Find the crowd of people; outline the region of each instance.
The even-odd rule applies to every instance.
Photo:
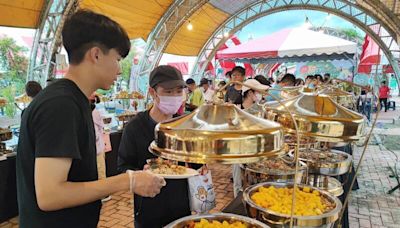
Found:
[[[125,127],[118,150],[118,167],[121,174],[111,177],[104,177],[104,146],[97,134],[101,134],[101,122],[94,108],[98,100],[93,94],[98,89],[109,89],[121,72],[119,61],[127,55],[130,49],[129,36],[119,24],[107,17],[87,10],[79,10],[66,20],[62,31],[63,43],[68,55],[70,65],[65,78],[53,82],[42,90],[34,82],[27,86],[27,94],[35,98],[22,115],[17,157],[17,183],[20,227],[96,227],[100,216],[101,200],[118,191],[130,191],[134,196],[134,207],[135,227],[162,227],[179,218],[191,214],[189,205],[188,184],[186,180],[165,179],[144,170],[147,159],[156,157],[148,150],[150,143],[155,139],[154,130],[157,124],[184,113],[191,112],[203,104],[213,102],[216,91],[225,88],[222,92],[224,101],[236,105],[242,109],[248,109],[257,103],[280,99],[280,89],[284,87],[303,86],[309,89],[313,89],[324,83],[330,83],[330,74],[306,76],[305,81],[298,79],[292,74],[285,74],[277,80],[258,75],[247,80],[245,68],[238,66],[226,73],[227,82],[221,81],[214,87],[210,80],[203,78],[198,85],[192,78],[184,81],[181,72],[172,66],[158,66],[150,73],[148,90],[153,102],[151,108],[137,114]],[[236,195],[241,189],[239,166],[233,166],[234,191]],[[389,91],[384,84],[380,90],[380,98],[386,108]],[[260,94],[258,90],[269,90],[269,95]],[[235,83],[226,86],[231,81],[238,81],[242,84]],[[200,165],[188,164],[198,169]]]

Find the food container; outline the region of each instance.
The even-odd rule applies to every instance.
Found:
[[[295,165],[280,158],[274,158],[255,163],[245,164],[240,164],[243,188],[256,184],[264,182],[280,182],[287,183],[285,182],[293,183],[295,178]],[[307,165],[303,162],[299,162],[299,165],[297,179],[297,183],[305,183],[307,179]]]
[[[218,221],[221,222],[226,221],[230,223],[236,222],[238,221],[244,223],[249,228],[266,228],[270,227],[254,219],[247,217],[234,214],[226,213],[214,213],[216,214],[195,215],[187,216],[177,220],[164,227],[167,228],[189,228],[193,227],[193,222],[198,222],[202,219],[206,219],[210,222],[214,221]]]
[[[315,175],[311,175],[309,176],[308,177],[308,184],[317,188],[328,192],[332,194],[337,197],[341,196],[344,192],[344,190],[341,183],[336,179],[332,177],[327,176]]]
[[[12,132],[8,129],[1,129],[0,127],[0,141],[6,141],[12,139]]]
[[[254,116],[240,109],[232,104],[204,104],[190,114],[169,120],[158,124],[155,129],[155,139],[150,146],[150,151],[157,156],[172,160],[204,164],[216,162],[227,164],[232,164],[257,162],[266,158],[280,156],[286,153],[284,150],[283,135],[283,130],[280,124]]]
[[[303,161],[307,164],[309,173],[312,174],[319,174],[331,176],[336,176],[341,175],[347,173],[351,166],[351,162],[352,158],[349,154],[336,150],[320,150],[313,149],[305,151],[299,151],[299,160]],[[288,154],[293,157],[293,151]]]
[[[273,186],[277,188],[292,187],[293,189],[293,183],[274,183],[268,182],[266,183],[262,183],[248,187],[243,194],[243,198],[247,213],[249,217],[254,218],[265,223],[273,227],[289,227],[290,221],[291,216],[287,214],[282,214],[266,208],[256,205],[250,197],[256,192],[257,192],[260,187],[266,187]],[[293,227],[331,227],[338,218],[342,205],[339,199],[329,193],[310,186],[306,186],[313,190],[317,190],[320,194],[323,197],[330,203],[333,205],[333,209],[320,215],[309,216],[305,216],[293,215]],[[298,188],[303,189],[306,185],[298,185]]]

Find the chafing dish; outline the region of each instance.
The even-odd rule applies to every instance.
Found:
[[[303,161],[307,164],[309,173],[314,174],[319,174],[333,176],[341,175],[347,173],[351,166],[352,157],[348,154],[337,150],[320,150],[313,149],[305,151],[299,151],[299,160]],[[293,151],[288,154],[293,157]]]
[[[286,182],[293,183],[295,178],[295,162],[292,163],[281,158],[274,158],[264,160],[259,162],[240,165],[241,169],[241,174],[242,178],[243,188],[256,184],[264,182]],[[297,179],[297,183],[305,183],[306,179],[307,171],[307,165],[303,162],[299,161],[299,165]]]
[[[248,216],[254,218],[267,224],[273,227],[289,227],[290,221],[290,215],[278,213],[268,209],[259,206],[254,203],[251,197],[261,186],[266,187],[273,186],[277,188],[290,187],[294,188],[292,183],[262,183],[248,187],[243,194],[243,198],[246,209]],[[293,223],[294,227],[331,227],[334,222],[338,219],[339,215],[342,205],[339,199],[329,193],[310,186],[306,186],[314,190],[317,190],[320,194],[323,197],[332,204],[334,205],[333,209],[320,215],[310,216],[303,216],[293,215]],[[299,185],[298,188],[303,189],[306,185]]]
[[[352,93],[346,92],[338,88],[332,87],[325,87],[327,88],[323,88],[319,93],[321,94],[328,95],[333,100],[337,103],[345,107],[352,108],[354,107],[355,102],[355,98]]]
[[[12,132],[8,129],[4,129],[0,128],[0,141],[6,141],[12,139]]]
[[[192,228],[191,224],[195,222],[199,222],[201,219],[205,219],[211,222],[212,221],[217,221],[221,222],[226,221],[230,223],[237,222],[241,222],[245,224],[249,228],[266,228],[270,227],[254,219],[247,217],[234,214],[226,213],[214,213],[216,214],[195,215],[187,216],[177,220],[167,225],[165,228]]]
[[[308,178],[308,184],[317,188],[328,192],[337,197],[338,197],[343,194],[344,190],[341,183],[336,179],[332,177],[317,175],[310,175]]]
[[[319,141],[331,142],[354,141],[358,140],[362,137],[365,126],[365,121],[363,116],[338,104],[332,100],[329,96],[321,94],[303,93],[296,97],[281,101],[282,105],[276,101],[265,103],[266,114],[266,118],[280,123],[285,127],[285,131],[289,133],[295,133],[295,126],[286,109],[289,109],[293,114],[298,126],[300,133],[305,137],[313,137]]]
[[[283,145],[283,130],[280,124],[251,115],[231,104],[205,104],[186,116],[179,117],[166,122],[160,123],[155,127],[155,141],[152,142],[149,149],[154,154],[168,159],[186,162],[199,163],[203,163],[218,162],[227,164],[256,162],[265,158],[279,156],[284,154]]]

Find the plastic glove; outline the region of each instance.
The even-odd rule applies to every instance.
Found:
[[[147,171],[136,171],[128,170],[127,173],[129,174],[130,182],[130,191],[135,194],[137,194],[144,197],[155,197],[156,195],[160,193],[160,189],[167,184],[164,179],[164,178],[158,176],[151,173]]]

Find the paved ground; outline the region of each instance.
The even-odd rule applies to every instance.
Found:
[[[394,167],[397,157],[400,157],[400,151],[394,151],[394,154],[383,147],[376,144],[374,139],[368,147],[358,178],[360,189],[352,192],[349,209],[350,227],[380,227],[400,228],[400,190],[395,191],[392,195],[387,194],[388,190],[397,185],[397,181],[393,178],[389,177],[390,173],[387,167]],[[112,196],[112,200],[104,204],[101,213],[99,227],[133,227],[133,221],[132,198],[130,194],[125,192],[121,192]],[[213,165],[212,168],[213,179],[217,195],[217,203],[216,208],[212,211],[219,211],[227,205],[233,198],[232,185],[230,182],[231,171],[230,166],[222,165]],[[391,122],[393,118],[398,119],[400,115],[400,106],[396,111],[382,112],[380,118],[380,122],[387,124]],[[14,218],[4,223],[0,224],[0,228],[11,227],[18,227],[18,219]],[[362,149],[359,147],[355,147],[354,163],[358,163]],[[391,134],[400,135],[400,128],[394,127],[395,130],[390,130]],[[384,134],[386,129],[377,129],[378,134]],[[400,167],[396,168],[400,173]],[[396,166],[400,166],[399,161]]]

